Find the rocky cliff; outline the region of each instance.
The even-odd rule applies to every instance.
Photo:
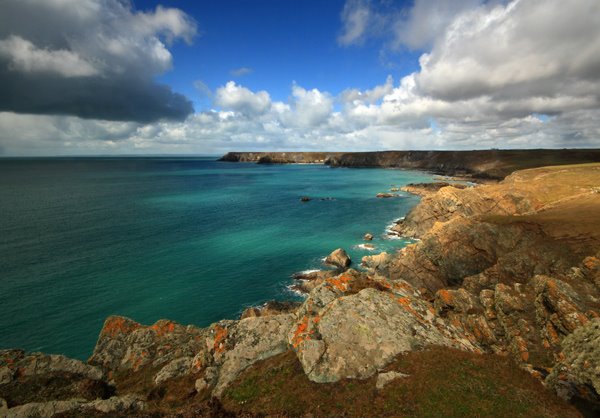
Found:
[[[600,411],[598,347],[600,314],[600,164],[538,168],[516,172],[500,183],[467,188],[448,186],[429,191],[418,206],[396,228],[398,233],[419,239],[397,253],[365,257],[366,271],[348,270],[341,273],[313,274],[305,301],[299,306],[273,304],[244,315],[244,319],[221,321],[206,328],[184,326],[164,319],[148,327],[123,317],[107,318],[88,364],[62,357],[11,350],[0,351],[0,416],[154,415],[228,416],[220,403],[238,399],[238,407],[261,391],[258,377],[252,377],[250,387],[239,387],[248,370],[282,356],[293,356],[305,378],[322,385],[344,385],[350,378],[372,383],[374,390],[407,374],[387,369],[409,354],[435,352],[437,358],[462,358],[464,368],[485,354],[508,358],[560,396],[575,403],[585,415]],[[497,381],[477,396],[505,396],[493,389]],[[542,392],[520,392],[522,397],[546,397]],[[578,416],[563,404],[560,415]],[[557,412],[541,412],[539,416],[551,416]],[[413,380],[415,389],[422,383]]]
[[[546,150],[492,150],[470,151],[394,151],[360,152],[343,153],[339,152],[324,153],[302,152],[231,152],[222,157],[220,161],[241,162],[280,163],[319,163],[326,164],[336,167],[381,167],[426,170],[445,175],[467,175],[479,178],[502,179],[515,170],[555,165],[600,162],[600,149],[580,149]]]

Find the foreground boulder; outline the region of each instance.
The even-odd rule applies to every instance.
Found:
[[[331,254],[326,257],[325,262],[326,264],[334,266],[339,269],[344,270],[350,266],[351,262],[350,258],[344,249],[340,248],[334,250]]]
[[[433,306],[419,297],[419,292],[406,282],[392,283],[382,278],[371,278],[363,273],[351,271],[327,280],[313,291],[298,313],[298,321],[288,336],[290,344],[295,350],[307,376],[315,382],[334,382],[344,378],[363,378],[371,376],[400,353],[431,345],[451,346],[471,351],[479,351],[479,347],[456,333],[452,328],[438,322],[435,317]]]
[[[588,403],[588,408],[600,414],[600,367],[600,319],[594,319],[584,326],[580,327],[562,341],[563,353],[564,358],[553,370],[545,382],[551,387],[562,397],[568,400],[576,399]]]
[[[78,360],[68,358],[61,355],[49,355],[41,353],[35,353],[27,355],[21,350],[2,350],[0,354],[0,398],[4,399],[9,407],[35,402],[44,402],[50,400],[65,400],[76,398],[87,400],[106,397],[112,392],[109,386],[104,382],[102,370],[96,367],[88,365]]]

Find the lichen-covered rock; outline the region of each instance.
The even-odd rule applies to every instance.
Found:
[[[250,307],[245,309],[241,314],[240,319],[243,319],[251,317],[267,316],[278,315],[286,313],[293,313],[302,303],[295,301],[267,301],[263,306],[257,307]]]
[[[128,395],[117,397],[112,397],[108,399],[100,399],[89,402],[83,399],[75,399],[60,401],[38,402],[34,402],[14,407],[7,410],[5,416],[8,418],[50,418],[58,414],[67,414],[70,416],[86,416],[99,413],[104,414],[116,414],[123,416],[140,411],[145,410],[145,403],[136,396]]]
[[[304,294],[308,294],[327,279],[336,275],[339,272],[328,270],[318,270],[306,272],[298,273],[293,276],[296,282],[291,288],[293,290]]]
[[[127,318],[116,316],[110,316],[105,322],[92,355],[89,360],[90,364],[99,366],[106,370],[111,372],[127,370],[136,371],[146,365],[150,364],[156,367],[181,357],[194,357],[204,346],[203,342],[207,331],[193,326],[184,326],[168,320],[161,320],[150,326],[144,326]]]
[[[367,269],[373,271],[383,271],[387,268],[388,264],[391,259],[391,255],[386,252],[383,252],[378,254],[369,256],[364,256],[361,261],[361,265]]]
[[[471,350],[478,350],[478,346],[455,333],[452,327],[435,318],[433,306],[419,297],[419,292],[407,283],[391,283],[382,279],[367,281],[363,275],[343,275],[325,282],[313,292],[299,311],[299,319],[288,336],[289,342],[295,350],[307,376],[315,382],[334,382],[344,378],[364,378],[372,375],[400,353],[416,349],[428,345],[445,345]],[[362,282],[362,289],[358,290],[357,284]]]
[[[351,262],[350,258],[344,249],[338,248],[326,257],[325,262],[326,264],[334,266],[339,269],[344,270],[350,266]]]
[[[180,357],[168,363],[155,375],[154,379],[154,383],[158,385],[170,379],[184,375],[189,374],[192,366],[193,361],[193,357]]]
[[[26,354],[20,350],[5,350],[0,352],[0,397],[6,400],[9,406],[19,405],[34,402],[42,402],[50,400],[67,400],[71,398],[93,399],[107,395],[109,390],[107,384],[102,380],[103,374],[99,368],[88,365],[78,360],[68,358],[61,355],[50,355],[39,353]]]
[[[549,277],[540,275],[534,278],[534,283],[536,295],[535,302],[537,320],[543,335],[545,343],[547,347],[559,345],[563,337],[571,333],[577,328],[588,322],[581,298],[568,283]]]
[[[230,383],[246,368],[256,362],[281,353],[288,349],[287,336],[289,330],[294,322],[295,316],[291,314],[283,314],[271,316],[249,318],[239,321],[232,321],[216,324],[212,327],[211,334],[206,339],[206,344],[212,354],[214,365],[218,367],[218,375],[214,383],[213,395],[220,396],[226,387]]]
[[[434,306],[437,312],[440,316],[444,316],[449,311],[453,311],[459,313],[471,314],[481,312],[481,307],[476,297],[464,289],[460,288],[455,290],[449,289],[442,289],[437,292],[435,296]]]
[[[546,379],[546,383],[564,398],[569,399],[579,397],[595,405],[596,410],[600,412],[600,319],[595,319],[590,321],[585,325],[578,328],[561,342],[564,359],[556,365]]]

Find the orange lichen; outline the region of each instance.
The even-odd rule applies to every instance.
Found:
[[[198,356],[199,357],[194,358],[192,365],[193,368],[197,371],[201,370],[204,366],[204,363],[202,358]]]
[[[304,316],[294,332],[294,336],[292,338],[292,345],[295,349],[299,349],[299,346],[304,342],[311,339],[311,335],[315,333],[315,329],[312,329],[311,325],[319,323],[321,319],[318,315],[310,319],[308,316]]]
[[[228,332],[227,328],[223,327],[219,325],[215,325],[214,331],[215,333],[213,348],[216,353],[222,353],[225,349],[224,341],[227,338]]]
[[[159,321],[150,327],[150,329],[154,330],[156,332],[157,336],[162,336],[168,333],[172,333],[175,329],[176,324],[174,322],[170,321]]]
[[[454,299],[452,295],[449,291],[445,289],[442,289],[438,291],[438,295],[444,303],[448,305],[452,305]]]
[[[348,289],[348,285],[352,278],[348,276],[341,276],[338,278],[332,278],[328,279],[328,283],[332,284],[334,286],[339,290],[343,292],[344,292]]]
[[[526,341],[522,338],[518,337],[516,338],[515,339],[516,345],[519,352],[520,357],[523,362],[527,362],[529,358],[529,353]]]
[[[586,257],[583,261],[583,263],[584,267],[590,270],[600,268],[600,261],[598,258],[594,257]]]
[[[145,360],[148,358],[149,354],[145,349],[138,354],[134,353],[131,360],[132,366],[133,371],[138,371],[143,364],[145,364]]]
[[[405,297],[399,297],[397,300],[403,308],[414,316],[415,316],[415,318],[421,322],[425,321],[424,320],[423,316],[414,309],[411,304],[411,300],[409,298]]]
[[[125,318],[121,317],[110,317],[105,323],[103,328],[101,334],[106,336],[115,337],[120,334],[124,334],[129,333],[139,328],[140,324],[130,321]]]

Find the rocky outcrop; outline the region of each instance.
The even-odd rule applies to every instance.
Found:
[[[552,372],[546,379],[547,384],[555,390],[562,397],[569,400],[580,399],[589,404],[587,408],[600,414],[600,366],[600,319],[595,319],[578,328],[562,341],[562,359],[559,364],[554,367]]]
[[[301,304],[300,302],[292,301],[268,301],[263,305],[259,307],[250,307],[245,309],[241,314],[240,319],[243,319],[253,317],[271,316],[276,315],[295,312]]]
[[[288,335],[290,344],[296,351],[305,372],[310,379],[317,382],[334,382],[344,378],[363,378],[371,376],[400,353],[431,345],[453,346],[476,352],[480,348],[456,333],[453,328],[437,321],[431,304],[421,298],[419,292],[406,282],[392,283],[382,278],[373,278],[354,271],[327,280],[312,292],[298,313],[298,320]]]
[[[328,255],[325,260],[325,264],[333,266],[341,270],[343,270],[349,267],[351,263],[351,259],[343,248],[338,248]]]
[[[316,271],[312,271],[305,273],[299,273],[294,275],[293,278],[295,279],[296,283],[291,286],[291,289],[297,292],[304,294],[308,294],[327,279],[336,275],[336,271],[326,270],[318,270]]]
[[[105,321],[92,355],[89,360],[90,364],[100,367],[108,373],[110,377],[116,373],[123,372],[135,372],[146,366],[150,366],[154,368],[164,367],[169,363],[183,357],[194,357],[204,346],[204,340],[207,336],[207,330],[191,326],[184,326],[168,320],[161,320],[150,326],[144,326],[125,317],[112,316]]]

